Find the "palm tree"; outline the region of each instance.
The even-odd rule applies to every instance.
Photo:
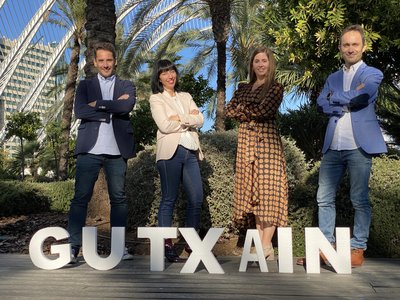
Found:
[[[116,31],[116,12],[114,0],[86,0],[86,8],[85,12],[86,18],[86,38],[85,42],[87,49],[85,53],[86,61],[84,69],[86,77],[89,78],[98,73],[93,66],[93,46],[98,42],[109,42],[115,45]]]
[[[168,32],[163,38],[164,43],[159,52],[161,56],[171,40],[177,39],[191,47],[198,49],[198,55],[192,60],[195,64],[190,71],[198,71],[199,66],[205,66],[204,61],[208,61],[208,73],[212,74],[216,70],[217,78],[217,90],[215,128],[218,132],[225,129],[224,118],[224,110],[226,94],[226,84],[227,44],[232,33],[240,34],[240,30],[236,30],[237,24],[231,24],[231,18],[247,23],[253,22],[253,15],[264,1],[246,0],[205,0],[201,1],[173,0],[156,1],[152,0],[141,1],[142,6],[137,9],[133,24],[128,35],[126,36],[124,60],[129,62],[130,66],[138,62],[135,58],[144,56],[150,45],[154,45],[153,41],[158,39],[157,34],[163,29]],[[183,16],[188,20],[195,18],[206,20],[211,20],[211,26],[212,32],[196,29],[184,33],[180,29],[185,25],[185,21],[178,23],[170,22],[179,15]],[[242,74],[247,74],[247,66],[242,56],[237,50],[237,44],[232,44],[229,48],[232,52],[232,57],[237,63],[235,67],[240,66]],[[249,28],[241,26],[242,31],[248,33],[248,42],[242,45],[247,47],[241,49],[242,53],[250,50],[256,41],[257,32],[253,31],[254,25]],[[210,55],[216,51],[216,62]],[[232,43],[238,42],[241,40],[233,38]],[[213,38],[213,43],[209,43],[209,38]],[[170,25],[169,31],[164,29]],[[132,5],[138,5],[135,0]],[[201,42],[205,42],[202,46]]]
[[[251,53],[253,49],[262,44],[261,38],[260,21],[260,12],[264,9],[263,2],[265,1],[253,0],[247,0],[232,7],[232,21],[228,53],[230,54],[230,62],[232,70],[229,75],[235,85],[240,82],[248,79],[248,65]],[[272,47],[268,44],[264,46]]]
[[[217,98],[215,126],[216,131],[220,131],[225,130],[225,118],[224,113],[226,94],[226,46],[230,30],[230,25],[231,9],[233,0],[206,0],[210,10],[212,25],[212,29],[217,48]]]
[[[59,25],[68,29],[72,27],[75,28],[72,37],[72,45],[70,63],[68,67],[65,90],[63,101],[63,106],[61,122],[61,133],[60,160],[58,168],[59,179],[67,179],[68,175],[68,163],[70,155],[69,150],[69,144],[72,116],[72,112],[78,74],[81,46],[85,35],[84,25],[86,20],[85,15],[85,10],[86,0],[57,0],[59,11],[52,11],[52,15],[60,18],[56,20],[51,17],[48,21]]]
[[[87,49],[85,52],[86,63],[84,67],[86,78],[89,78],[94,76],[98,73],[93,64],[94,53],[93,52],[94,45],[99,42],[108,42],[115,45],[116,33],[116,13],[114,0],[86,0],[87,5],[85,10],[86,20],[85,29],[86,27],[86,37],[85,42]],[[103,208],[108,208],[108,198],[102,196],[107,194],[103,191],[96,197],[95,195],[89,203],[88,216],[99,216],[109,221],[109,212]],[[98,190],[107,189],[107,186],[104,171],[101,171],[96,184],[97,188],[94,189]]]
[[[241,29],[246,32],[248,41],[239,48],[234,44],[229,45],[235,64],[235,68],[239,67],[240,80],[243,80],[243,74],[247,74],[247,65],[241,53],[246,53],[255,42],[255,32],[251,32],[247,25],[239,26],[230,23],[232,13],[239,14],[235,18],[235,22],[238,20],[249,23],[255,7],[259,7],[261,1],[217,0],[189,1],[185,0],[145,0],[143,1],[131,1],[121,8],[120,15],[134,6],[132,26],[129,31],[121,40],[118,46],[118,72],[123,77],[136,77],[142,65],[148,62],[150,58],[157,58],[167,54],[170,46],[174,45],[176,51],[182,49],[182,45],[192,45],[203,49],[202,56],[203,60],[205,55],[216,52],[216,63],[209,64],[217,75],[217,90],[215,127],[216,131],[225,130],[224,115],[224,110],[226,95],[227,42],[230,34],[240,34]],[[89,71],[89,66],[92,62],[91,53],[91,44],[99,40],[105,40],[115,43],[115,13],[110,13],[115,10],[114,1],[95,1],[87,0],[87,35],[86,42],[88,49],[86,53],[87,63],[85,67],[85,71],[87,78],[95,72]],[[212,33],[195,28],[187,32],[182,32],[182,27],[195,18],[211,22]],[[203,41],[211,37],[213,38],[213,43],[208,43],[206,47],[200,45],[195,41]],[[243,38],[233,38],[233,43],[243,41]]]
[[[260,11],[263,7],[263,1],[255,0],[247,0],[233,3],[231,10],[231,24],[228,42],[227,43],[227,55],[230,65],[227,75],[227,84],[236,86],[238,82],[247,80],[248,74],[248,60],[252,50],[261,43],[261,32],[259,28],[260,16]],[[195,36],[192,39],[201,42],[204,46],[196,46],[199,50],[188,64],[187,68],[193,72],[197,72],[200,66],[207,66],[207,72],[210,76],[218,71],[214,67],[218,65],[216,49],[208,39],[213,39],[213,36],[203,32]],[[216,109],[217,104],[210,100],[207,112],[209,116],[214,114]],[[206,64],[204,62],[205,55],[209,58]]]

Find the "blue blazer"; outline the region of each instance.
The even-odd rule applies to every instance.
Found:
[[[330,147],[334,134],[338,119],[342,117],[346,110],[351,112],[351,119],[354,137],[357,145],[370,154],[377,154],[387,152],[387,148],[385,143],[375,111],[375,102],[377,97],[379,86],[383,78],[382,72],[375,68],[368,66],[363,62],[358,69],[354,77],[349,91],[343,91],[343,71],[342,69],[330,75],[326,81],[323,89],[317,100],[318,109],[330,117],[326,132],[322,153],[325,153]],[[364,87],[357,91],[356,87],[363,83]]]
[[[132,110],[134,106],[136,97],[135,93],[135,89],[133,85],[130,81],[116,78],[114,88],[113,101],[103,100],[99,81],[97,76],[90,79],[83,80],[79,83],[76,94],[74,106],[74,110],[76,118],[81,119],[81,123],[78,129],[78,134],[75,151],[75,155],[83,153],[88,153],[96,143],[101,122],[110,123],[110,114],[113,114],[112,120],[114,132],[117,144],[119,148],[121,155],[126,159],[133,157],[135,148],[132,124],[130,121],[129,114]],[[125,100],[117,100],[122,94],[128,94],[129,98]],[[96,100],[96,106],[92,107],[87,104]]]

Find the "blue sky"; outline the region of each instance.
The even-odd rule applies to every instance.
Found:
[[[28,1],[24,0],[6,0],[0,11],[0,36],[4,36],[10,39],[15,39],[20,36],[23,30],[30,20],[35,14],[39,7],[43,4],[43,0],[32,0]],[[42,23],[32,42],[38,42],[46,44],[61,40],[64,35],[66,30],[58,26],[47,23]],[[58,5],[53,5],[52,10],[56,9]]]

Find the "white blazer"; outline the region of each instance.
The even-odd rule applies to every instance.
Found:
[[[178,146],[182,132],[189,131],[199,147],[198,154],[199,159],[202,160],[203,156],[200,146],[197,130],[199,128],[203,125],[204,118],[201,112],[197,115],[190,114],[191,110],[195,109],[199,110],[189,93],[183,92],[177,92],[176,95],[178,101],[180,101],[184,110],[184,115],[176,107],[171,96],[165,91],[162,93],[154,94],[149,98],[152,116],[158,128],[157,135],[157,144],[156,161],[170,159],[174,154]],[[179,115],[181,121],[172,121],[167,119],[173,115]]]

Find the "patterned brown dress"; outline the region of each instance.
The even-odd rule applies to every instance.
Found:
[[[288,187],[285,161],[282,143],[275,124],[275,118],[283,97],[283,88],[281,84],[275,82],[262,100],[257,96],[261,94],[262,86],[252,91],[252,84],[240,84],[232,99],[228,104],[226,110],[226,115],[239,121],[240,125],[238,132],[238,142],[236,160],[234,200],[234,217],[237,225],[246,226],[254,223],[254,216],[259,217],[260,221],[277,226],[286,226],[288,214]]]

